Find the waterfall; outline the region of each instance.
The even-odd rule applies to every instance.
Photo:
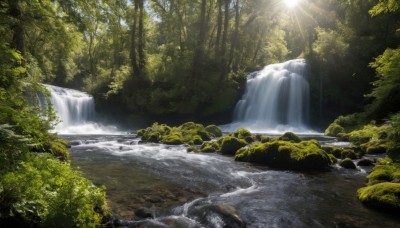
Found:
[[[50,100],[54,110],[61,121],[55,128],[55,131],[61,134],[113,134],[117,132],[115,126],[105,126],[99,123],[95,122],[96,115],[94,99],[91,95],[77,90],[59,87],[51,85],[44,85],[51,93]],[[39,101],[39,103],[43,103],[43,101]]]
[[[314,133],[308,128],[306,124],[309,115],[309,86],[307,81],[304,77],[306,73],[306,64],[304,59],[297,59],[281,63],[268,65],[260,71],[252,73],[248,76],[246,90],[243,96],[236,105],[234,112],[234,119],[233,123],[221,126],[224,131],[234,131],[238,128],[242,127],[254,132],[265,133],[281,133],[287,131],[291,131],[299,133]]]

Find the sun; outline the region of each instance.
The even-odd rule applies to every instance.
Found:
[[[291,8],[295,8],[298,4],[300,1],[301,0],[283,0],[284,4],[288,7]]]

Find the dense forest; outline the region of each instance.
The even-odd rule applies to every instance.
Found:
[[[153,119],[178,116],[209,120],[222,115],[228,123],[233,107],[243,92],[247,74],[269,64],[295,58],[306,58],[310,66],[309,80],[312,88],[312,122],[322,128],[339,115],[360,111],[374,100],[374,94],[368,95],[373,87],[372,82],[376,81],[374,68],[380,67],[382,58],[374,60],[388,48],[396,49],[400,38],[398,34],[399,15],[395,1],[300,1],[297,8],[287,8],[282,0],[266,1],[223,0],[213,1],[127,1],[121,0],[87,1],[27,1],[1,1],[2,32],[6,41],[22,55],[27,76],[32,80],[84,90],[95,96],[99,111],[117,115],[123,114],[130,120],[145,114]],[[388,113],[397,110],[385,110],[383,114],[371,107],[371,115],[381,119]]]
[[[379,124],[388,122],[395,126],[390,134],[393,142],[398,143],[400,100],[400,0],[301,0],[296,8],[289,8],[280,0],[94,0],[0,0],[0,184],[0,225],[18,222],[51,226],[63,221],[66,227],[72,224],[89,225],[98,224],[107,212],[104,189],[96,187],[71,168],[68,162],[67,142],[49,132],[58,121],[51,108],[39,109],[36,104],[36,91],[46,92],[41,83],[51,84],[82,90],[94,95],[98,112],[132,123],[138,120],[177,122],[189,119],[219,124],[230,121],[233,108],[245,89],[247,75],[269,64],[296,58],[305,58],[309,68],[308,77],[311,90],[311,125],[322,130],[340,115],[351,115],[335,120],[340,130],[332,135],[352,130],[369,123]],[[69,200],[63,197],[71,192]],[[54,177],[52,173],[62,174]],[[62,208],[68,208],[67,214]]]

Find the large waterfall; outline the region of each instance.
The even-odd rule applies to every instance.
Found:
[[[234,112],[234,119],[233,123],[221,126],[224,131],[233,131],[241,127],[246,128],[254,132],[265,133],[279,133],[287,131],[291,131],[299,133],[313,133],[306,125],[309,109],[309,86],[307,81],[304,77],[306,72],[306,64],[304,59],[297,59],[281,63],[268,65],[260,71],[252,73],[248,76],[246,91],[242,98],[236,105]]]
[[[59,87],[51,85],[45,85],[51,94],[50,100],[55,111],[61,121],[55,128],[55,131],[61,134],[113,134],[118,132],[115,126],[105,126],[95,122],[96,115],[93,97],[86,93],[76,90]]]

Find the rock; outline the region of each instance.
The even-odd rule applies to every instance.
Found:
[[[346,158],[344,159],[341,161],[340,161],[339,165],[344,168],[349,169],[356,169],[356,166],[350,158]]]
[[[339,134],[341,133],[345,133],[345,129],[343,127],[336,123],[331,123],[333,124],[330,124],[326,130],[325,129],[324,135],[329,136],[335,137]]]
[[[263,164],[273,167],[282,169],[301,170],[325,170],[331,163],[331,159],[325,151],[321,149],[319,144],[316,140],[307,141],[303,141],[299,143],[295,143],[286,141],[275,141],[265,143],[255,143],[247,148],[239,149],[235,155],[235,161],[247,161],[247,162]]]
[[[246,227],[246,225],[241,218],[238,211],[231,205],[225,204],[205,204],[203,203],[199,205],[192,205],[188,210],[188,217],[194,219],[200,223],[204,227],[220,227],[239,228]]]
[[[142,207],[137,209],[136,209],[134,213],[135,213],[135,215],[136,219],[140,219],[151,218],[153,217],[151,210],[147,208]]]
[[[187,152],[199,152],[199,149],[195,146],[191,146],[187,148]]]
[[[381,145],[377,146],[371,146],[367,148],[366,153],[369,154],[381,154],[386,153],[386,148],[384,146],[380,146]]]
[[[285,141],[289,141],[292,142],[297,143],[301,142],[301,139],[295,134],[291,132],[288,132],[284,133],[280,138],[279,136],[279,140]]]
[[[375,163],[370,159],[361,159],[361,160],[357,162],[357,166],[371,166]]]
[[[383,211],[395,214],[398,214],[400,211],[400,183],[392,183],[387,182],[383,183],[379,183],[374,185],[361,188],[357,191],[357,197],[361,202],[367,206]]]
[[[341,154],[341,158],[343,159],[347,158],[352,159],[356,159],[358,158],[357,154],[352,150],[350,149],[346,149],[342,151]]]
[[[247,142],[241,139],[239,139],[235,137],[229,136],[227,136],[222,140],[219,151],[220,153],[233,155],[237,152],[236,151],[243,147],[247,145]]]
[[[216,143],[214,143],[204,142],[201,147],[200,150],[202,152],[215,152],[219,149]]]
[[[220,137],[222,136],[222,132],[220,128],[219,128],[215,125],[208,125],[205,129],[206,131],[214,137]]]
[[[81,145],[81,141],[77,140],[72,140],[74,141],[70,141],[70,145],[73,146]]]

